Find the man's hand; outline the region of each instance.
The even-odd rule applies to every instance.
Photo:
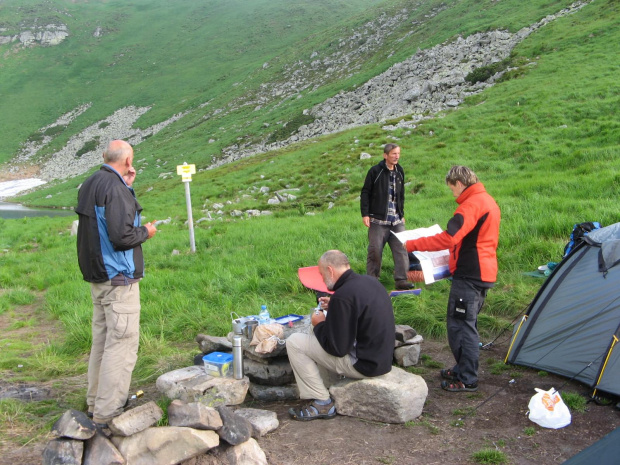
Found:
[[[324,296],[326,297],[321,297],[318,299],[318,303],[322,311],[323,310],[328,310],[329,303],[330,301],[330,297]]]
[[[365,216],[361,219],[363,219],[363,222],[366,227],[369,227],[370,225],[370,218],[369,216]]]
[[[323,311],[319,311],[321,312],[314,312],[312,313],[311,322],[312,326],[316,326],[319,322],[325,321],[326,317]]]
[[[154,222],[148,222],[150,223],[146,223],[145,226],[148,232],[148,239],[152,238],[155,234],[156,234],[157,230],[153,223],[156,223]]]
[[[132,165],[128,170],[127,175],[126,173],[123,177],[126,183],[129,187],[131,187],[134,181],[136,176],[136,171],[135,169]]]

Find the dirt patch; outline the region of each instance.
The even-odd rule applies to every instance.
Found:
[[[287,412],[290,407],[298,406],[301,402],[248,402],[243,406],[276,411],[280,424],[279,429],[258,440],[271,465],[351,465],[384,464],[398,465],[459,463],[464,464],[475,464],[472,454],[483,449],[494,449],[504,453],[511,465],[544,465],[559,464],[589,446],[620,425],[620,412],[614,409],[614,404],[603,407],[590,402],[585,413],[572,412],[572,424],[560,430],[544,429],[531,422],[526,416],[528,403],[536,387],[547,389],[554,387],[564,392],[572,391],[588,397],[591,392],[586,386],[552,375],[540,376],[537,371],[510,366],[499,374],[492,374],[491,369],[497,370],[497,362],[502,362],[507,348],[503,344],[481,353],[480,387],[478,393],[449,393],[440,388],[439,368],[422,367],[418,369],[429,386],[429,394],[421,417],[407,425],[396,425],[362,420],[351,417],[339,416],[332,420],[319,420],[305,423],[291,420]],[[45,441],[20,446],[0,444],[0,464],[39,464]],[[449,367],[453,357],[444,341],[424,341],[421,351],[435,361]],[[143,388],[146,394],[140,403],[158,399],[154,385]]]
[[[559,464],[587,447],[620,425],[620,413],[612,406],[600,406],[590,402],[585,413],[573,413],[571,426],[558,430],[544,429],[530,421],[526,416],[529,399],[535,394],[534,387],[547,389],[554,387],[564,392],[569,391],[587,395],[592,392],[584,386],[553,375],[542,377],[534,370],[513,367],[497,375],[490,373],[491,367],[505,357],[506,347],[496,346],[490,350],[481,352],[480,388],[477,393],[449,393],[440,388],[439,369],[427,369],[421,374],[428,384],[429,392],[422,416],[410,425],[395,425],[365,421],[349,417],[339,416],[332,420],[319,420],[305,423],[291,420],[287,412],[289,407],[299,405],[299,402],[262,404],[254,403],[254,407],[277,411],[280,428],[258,441],[272,465],[367,464],[474,464],[471,454],[486,448],[502,451],[510,464],[527,465]],[[423,342],[423,353],[448,367],[452,362],[452,356],[446,344],[441,342]],[[526,427],[534,430],[532,436],[525,433]]]

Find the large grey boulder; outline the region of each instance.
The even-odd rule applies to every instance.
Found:
[[[57,436],[81,440],[89,439],[95,435],[96,429],[95,425],[92,420],[89,419],[85,413],[72,409],[66,411],[54,424],[52,428],[52,434]]]
[[[43,452],[43,465],[81,465],[82,461],[84,444],[82,441],[68,438],[57,438],[48,442]]]
[[[409,373],[397,367],[393,367],[389,374],[377,377],[358,380],[346,379],[338,382],[330,387],[329,392],[335,402],[336,409],[339,414],[388,423],[404,423],[420,416],[428,393],[428,388],[423,378],[417,375]]]
[[[243,403],[250,384],[247,376],[240,380],[228,377],[214,377],[207,375],[203,367],[197,366],[191,366],[163,374],[156,381],[157,389],[171,399],[179,399],[185,402],[200,402],[208,406],[215,407],[222,405],[237,405]]]
[[[184,403],[176,398],[168,407],[168,422],[170,426],[181,426],[204,430],[219,430],[223,425],[220,415],[216,409],[207,406],[199,402]]]
[[[173,465],[206,452],[219,445],[219,436],[212,431],[203,431],[190,428],[178,427],[153,427],[128,437],[112,436],[111,440],[125,459],[129,465]]]
[[[108,427],[114,435],[121,436],[130,436],[144,430],[157,423],[163,416],[163,410],[153,401],[147,403],[125,412],[108,422]]]
[[[93,437],[84,443],[84,448],[83,465],[125,465],[126,463],[125,459],[114,445],[105,435],[98,431]]]
[[[252,437],[257,438],[265,435],[278,428],[279,424],[276,413],[274,412],[261,409],[247,408],[240,408],[235,411],[235,414],[244,418],[249,422],[252,428]]]

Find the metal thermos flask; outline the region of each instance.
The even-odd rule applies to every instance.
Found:
[[[243,379],[244,377],[243,355],[242,346],[242,336],[236,335],[233,338],[233,373],[234,379]]]

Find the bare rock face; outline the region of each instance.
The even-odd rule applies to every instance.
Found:
[[[407,345],[399,347],[394,350],[394,359],[399,366],[404,367],[414,366],[419,363],[420,351],[420,344],[414,344],[412,345]]]
[[[191,366],[163,374],[157,379],[156,384],[159,391],[171,399],[179,399],[185,402],[200,402],[208,406],[215,407],[222,405],[238,405],[244,401],[250,384],[247,376],[239,380],[228,377],[214,377],[206,374],[204,367],[196,366]]]
[[[140,432],[157,423],[163,417],[163,411],[156,403],[152,401],[127,411],[108,422],[108,427],[114,435],[121,436],[128,436]]]
[[[295,381],[294,375],[288,357],[279,358],[270,360],[268,364],[249,359],[244,360],[244,372],[251,382],[258,384],[272,386],[277,386],[289,384]]]
[[[281,386],[267,386],[251,383],[249,390],[250,395],[256,400],[265,401],[299,400],[299,392],[296,384],[292,384]]]
[[[231,446],[223,445],[213,451],[213,455],[220,461],[216,463],[224,465],[268,465],[265,453],[258,444],[255,439],[251,438],[250,439],[236,446]]]
[[[49,46],[57,45],[64,41],[69,35],[66,24],[48,24],[43,26],[33,25],[35,26],[26,27],[17,34],[12,36],[8,35],[0,35],[0,44],[15,43],[19,42],[23,47],[31,47],[36,45]]]
[[[114,445],[105,435],[98,431],[93,437],[84,443],[84,450],[83,465],[125,465],[126,463],[125,459]]]
[[[394,366],[389,374],[377,377],[358,380],[346,379],[338,382],[330,387],[329,392],[335,402],[336,409],[339,414],[388,423],[404,423],[420,416],[428,393],[428,388],[423,378],[417,375],[409,373]]]
[[[112,441],[129,465],[173,465],[204,453],[219,445],[219,436],[212,431],[202,431],[190,428],[178,427],[153,427],[128,437],[112,436]]]
[[[219,430],[223,425],[220,415],[216,409],[205,405],[199,402],[184,403],[176,398],[168,407],[168,423],[172,426],[180,426],[189,427],[202,430]]]
[[[252,430],[250,423],[244,417],[237,415],[229,408],[225,406],[220,406],[218,409],[223,425],[217,432],[221,439],[232,445],[238,445],[250,439]]]
[[[235,411],[235,414],[244,418],[249,422],[252,428],[252,437],[257,438],[265,435],[278,428],[279,424],[276,413],[268,410],[249,408],[240,408]]]
[[[225,337],[218,337],[202,334],[198,334],[195,339],[198,344],[200,349],[203,354],[207,354],[216,351],[232,351],[232,343]]]
[[[72,409],[66,411],[54,424],[52,428],[52,434],[57,436],[80,440],[85,440],[89,439],[95,435],[96,429],[95,424],[82,412]]]
[[[58,438],[50,441],[47,445],[43,452],[43,465],[54,465],[58,464],[69,465],[81,465],[82,461],[84,445],[83,441],[67,438]]]

